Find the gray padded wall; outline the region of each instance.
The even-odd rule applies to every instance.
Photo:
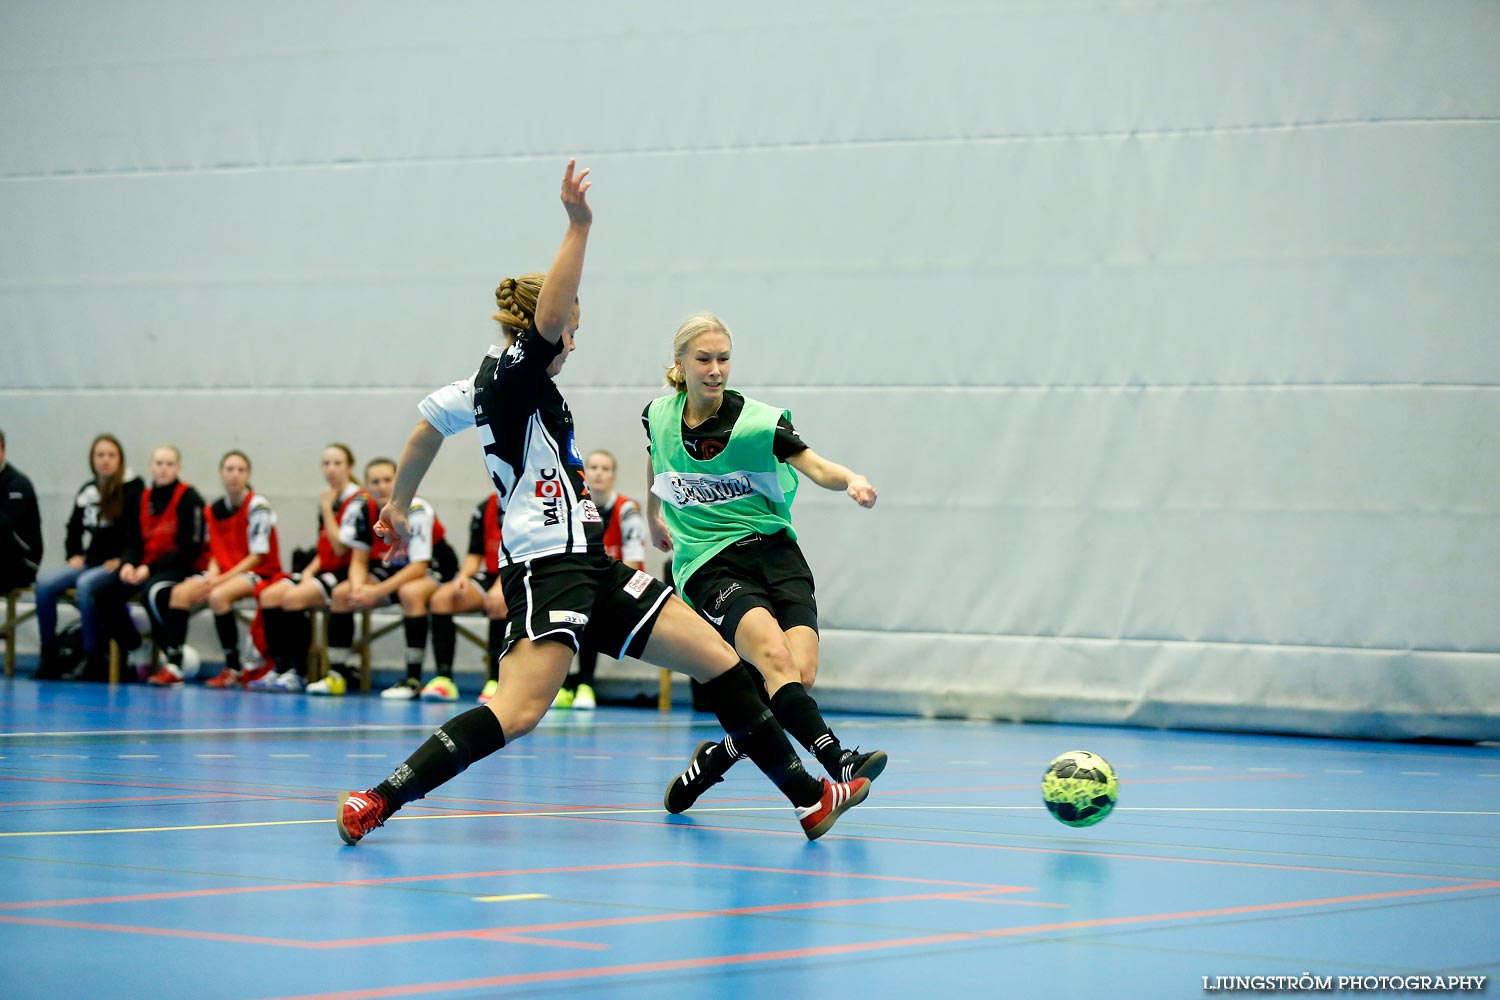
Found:
[[[608,446],[624,459],[624,491],[643,491],[639,421],[682,315],[709,307],[736,329],[735,384],[788,407],[812,447],[869,475],[883,495],[872,513],[810,487],[797,504],[826,627],[820,699],[843,707],[1385,736],[1500,736],[1500,466],[1493,429],[1500,424],[1500,5],[1490,2],[940,2],[694,5],[36,3],[0,5],[0,331],[0,426],[43,495],[51,558],[94,431],[120,433],[138,470],[161,439],[183,446],[186,477],[214,495],[216,456],[241,445],[282,516],[284,546],[309,540],[321,444],[347,440],[361,458],[398,451],[425,391],[470,372],[490,337],[490,292],[500,275],[545,267],[563,227],[554,191],[571,154],[598,173],[580,347],[563,376],[585,447]],[[468,508],[487,488],[473,440],[451,441],[423,491],[462,539]]]

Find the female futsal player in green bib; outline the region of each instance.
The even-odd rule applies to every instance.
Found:
[[[790,735],[812,752],[835,780],[876,779],[887,763],[886,753],[843,749],[807,690],[815,681],[818,663],[817,613],[812,574],[798,546],[790,512],[801,474],[821,487],[844,491],[861,507],[873,507],[878,495],[866,478],[813,452],[797,435],[788,413],[727,389],[733,339],[726,325],[706,312],[685,320],[674,337],[674,360],[665,377],[675,391],[651,402],[642,413],[650,448],[648,519],[654,545],[673,554],[673,579],[682,594],[761,675],[772,713]],[[684,812],[742,756],[731,740],[700,743],[688,768],[669,785],[663,802],[670,813]]]

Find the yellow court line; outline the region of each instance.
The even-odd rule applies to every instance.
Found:
[[[549,895],[534,893],[502,895],[474,897],[474,901],[483,902],[494,902],[517,901],[544,899],[550,898]]]

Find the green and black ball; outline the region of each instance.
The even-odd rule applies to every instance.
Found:
[[[1069,826],[1084,827],[1095,825],[1107,817],[1117,804],[1119,790],[1117,778],[1111,765],[1101,757],[1088,751],[1076,750],[1061,754],[1049,764],[1043,779],[1043,799],[1048,809],[1056,819]]]

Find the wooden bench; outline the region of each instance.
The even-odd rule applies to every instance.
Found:
[[[35,604],[28,610],[18,613],[17,606],[21,599],[35,593],[32,587],[12,589],[5,597],[5,619],[0,625],[0,639],[4,639],[6,646],[4,665],[4,677],[13,677],[16,657],[16,638],[18,627],[35,617],[37,613]],[[123,658],[117,642],[111,638],[109,649],[109,684],[119,684],[120,666]],[[61,595],[62,600],[72,603],[76,592],[70,588]]]

